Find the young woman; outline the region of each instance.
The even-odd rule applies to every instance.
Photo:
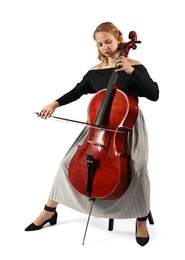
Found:
[[[132,96],[138,101],[140,97],[144,97],[152,101],[157,101],[159,97],[159,92],[157,83],[152,80],[146,68],[138,61],[123,56],[119,57],[120,49],[124,46],[123,37],[121,32],[113,23],[106,22],[99,25],[93,33],[93,37],[97,44],[98,52],[98,56],[100,63],[89,70],[80,82],[71,90],[63,96],[44,107],[40,112],[40,116],[47,118],[51,116],[57,108],[75,101],[85,94],[96,93],[107,85],[114,69],[118,72],[117,85],[119,89]],[[143,115],[140,109],[132,131],[128,132],[127,137],[127,152],[130,157],[131,180],[127,191],[120,197],[113,200],[97,199],[93,207],[91,215],[98,217],[120,219],[136,218],[136,241],[143,247],[149,240],[149,235],[147,227],[147,221],[150,210],[150,185],[147,168],[148,154],[148,147],[147,132]],[[89,198],[74,190],[69,180],[68,173],[69,164],[73,156],[77,149],[78,144],[82,144],[88,134],[88,127],[85,127],[61,162],[50,192],[48,200],[43,210],[36,220],[25,229],[27,231],[39,230],[47,223],[54,225],[57,221],[57,213],[56,208],[59,203],[63,204],[84,213],[89,213]]]

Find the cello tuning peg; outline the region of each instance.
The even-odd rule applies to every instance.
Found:
[[[132,47],[133,51],[134,50],[138,47],[137,46],[135,43]]]

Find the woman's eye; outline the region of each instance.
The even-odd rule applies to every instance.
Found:
[[[106,44],[110,44],[111,43],[110,39],[109,41],[106,41]]]

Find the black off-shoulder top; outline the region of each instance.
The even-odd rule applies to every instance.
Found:
[[[157,101],[159,97],[159,91],[158,84],[152,80],[147,70],[143,65],[139,64],[140,65],[134,65],[134,70],[131,75],[130,75],[123,71],[119,72],[116,83],[118,89],[122,90],[126,94],[133,96],[138,101],[140,97],[144,97],[152,101]],[[79,83],[71,90],[56,100],[59,104],[59,106],[65,105],[78,99],[84,94],[95,93],[102,89],[105,89],[107,86],[111,76],[114,68],[105,68],[107,69],[90,70],[86,73],[80,83]]]

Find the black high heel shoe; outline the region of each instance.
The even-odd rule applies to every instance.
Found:
[[[154,224],[154,222],[151,212],[151,210],[148,215],[146,217],[138,218],[137,217],[136,224],[136,229],[135,234],[137,234],[137,221],[146,221],[148,219],[150,224]],[[139,245],[144,246],[149,242],[149,235],[146,237],[137,237],[136,235],[136,240]]]
[[[55,208],[47,206],[48,205],[45,205],[44,210],[51,212],[54,212],[54,215],[49,219],[45,221],[40,225],[36,225],[33,223],[32,223],[24,230],[27,231],[33,231],[41,229],[46,223],[50,223],[50,225],[55,225],[57,222],[57,217],[58,215],[56,211],[56,206]]]

